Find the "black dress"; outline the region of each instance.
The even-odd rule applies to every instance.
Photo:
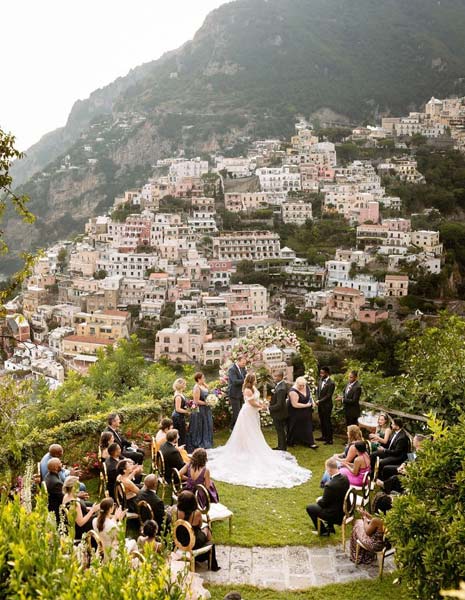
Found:
[[[314,443],[312,417],[313,411],[311,404],[305,409],[295,409],[289,400],[288,411],[288,429],[287,444],[290,446],[296,445],[313,446]],[[295,388],[291,388],[289,392],[294,392],[298,395],[298,404],[308,404],[311,400],[311,395],[310,390],[307,385],[305,396]]]
[[[175,408],[172,414],[173,428],[177,429],[179,433],[179,445],[186,445],[186,426],[185,413],[178,413]],[[188,405],[187,406],[187,401],[184,395],[177,393],[176,392],[175,397],[180,396],[181,398],[181,409],[186,410]]]
[[[81,540],[84,533],[89,532],[92,528],[92,519],[89,519],[83,526],[79,526],[75,521],[75,540]],[[64,505],[68,512],[74,507],[72,505],[75,503],[79,503],[81,507],[82,515],[84,517],[86,516],[89,510],[84,501],[80,500],[81,499],[77,499],[68,502]]]

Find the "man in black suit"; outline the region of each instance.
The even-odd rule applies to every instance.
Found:
[[[378,474],[378,478],[383,481],[385,477],[383,472],[385,467],[389,465],[400,465],[407,460],[410,449],[410,438],[404,429],[402,420],[394,417],[392,427],[393,432],[389,441],[387,448],[380,446],[378,450],[371,455],[371,460],[372,472],[378,455],[380,459]]]
[[[273,449],[285,451],[287,450],[287,433],[286,428],[288,412],[287,407],[288,386],[284,378],[284,372],[281,370],[275,373],[274,378],[276,385],[272,393],[269,409],[278,438],[278,447]]]
[[[109,455],[105,462],[107,477],[107,490],[111,498],[115,499],[115,486],[117,474],[117,468],[120,461],[121,447],[114,441],[113,443],[109,445],[108,450]]]
[[[344,516],[344,498],[350,486],[349,481],[345,476],[340,474],[335,458],[328,458],[325,464],[326,472],[332,477],[324,487],[323,496],[316,501],[316,504],[308,504],[307,509],[308,515],[312,520],[316,530],[312,533],[318,533],[318,517],[328,524],[328,528],[322,523],[320,529],[320,535],[328,535],[334,532],[334,524],[340,525]]]
[[[327,527],[322,523],[320,529],[320,535],[328,537],[330,533],[334,533],[334,524],[341,524],[344,516],[343,505],[345,496],[350,486],[348,479],[339,473],[338,467],[335,459],[331,458],[325,462],[325,467],[331,478],[326,484],[324,488],[323,496],[314,504],[307,506],[306,510],[313,522],[315,529],[313,533],[317,534],[318,530],[317,517],[321,519],[329,526]]]
[[[60,519],[59,508],[62,502],[64,496],[63,491],[63,483],[60,478],[59,474],[62,468],[62,461],[58,458],[51,458],[48,462],[47,466],[48,470],[44,480],[47,488],[48,498],[48,508],[49,512],[54,512],[58,524]]]
[[[184,465],[185,464],[177,447],[179,437],[178,430],[172,429],[167,432],[166,438],[166,442],[161,446],[160,450],[164,458],[165,472],[165,479],[168,484],[171,484],[172,478],[172,469],[175,468],[181,470]]]
[[[243,399],[243,393],[242,388],[247,372],[245,367],[246,363],[246,357],[241,357],[228,369],[228,397],[232,410],[231,429],[233,429],[244,400]]]
[[[361,384],[358,380],[358,372],[354,370],[348,374],[348,383],[344,389],[343,395],[338,397],[338,400],[342,400],[345,416],[346,426],[353,425],[358,425],[358,419],[361,413],[359,404],[362,390]]]
[[[325,445],[333,445],[333,433],[331,419],[333,404],[332,398],[335,390],[335,383],[330,377],[330,368],[324,365],[320,370],[320,378],[317,389],[317,404],[321,430],[322,434],[320,438],[317,438],[317,441],[324,441]]]
[[[144,452],[136,446],[123,437],[119,430],[121,420],[119,414],[113,413],[108,416],[108,425],[105,431],[108,431],[112,433],[114,437],[114,441],[120,446],[122,455],[126,458],[132,459],[135,464],[142,464],[144,459]]]
[[[164,528],[165,510],[164,504],[160,497],[156,494],[157,484],[158,483],[157,478],[153,473],[145,477],[143,486],[136,498],[136,502],[143,501],[147,502],[153,511],[154,519],[158,525],[158,530],[161,534]]]

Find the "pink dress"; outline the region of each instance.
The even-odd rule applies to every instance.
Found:
[[[362,486],[363,482],[364,475],[368,472],[370,472],[371,467],[370,466],[370,460],[368,455],[369,454],[365,453],[360,456],[364,456],[365,466],[360,469],[357,475],[354,475],[348,468],[344,467],[340,467],[340,474],[346,476],[351,486]]]

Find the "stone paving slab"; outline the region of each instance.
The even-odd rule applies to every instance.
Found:
[[[356,565],[350,561],[349,556],[343,553],[341,547],[331,546],[312,548],[301,546],[288,546],[277,548],[256,547],[250,548],[220,545],[216,547],[217,557],[221,570],[215,573],[202,569],[199,573],[205,582],[220,585],[234,584],[275,589],[280,591],[304,589],[315,586],[320,586],[332,583],[344,583],[357,580],[375,579],[379,574],[376,561],[370,566]],[[385,560],[385,572],[394,571],[394,563],[392,555]]]

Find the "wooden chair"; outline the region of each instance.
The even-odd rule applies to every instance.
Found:
[[[99,476],[99,481],[98,494],[99,498],[109,497],[108,486],[108,482],[107,467],[105,461],[102,461]]]
[[[370,487],[370,491],[374,491],[378,477],[379,470],[380,458],[381,457],[377,456],[374,467],[373,472],[373,478],[372,476]]]
[[[378,574],[379,578],[382,578],[384,569],[385,558],[394,554],[395,552],[395,548],[391,547],[387,539],[387,533],[385,530],[383,537],[383,547],[380,551],[376,552],[376,555],[379,569]],[[357,538],[356,553],[356,558],[355,563],[358,564],[359,560],[359,553],[360,547],[368,551],[370,550]]]
[[[158,474],[157,473],[157,454],[159,450],[160,449],[158,444],[157,444],[155,436],[152,436],[151,443],[151,465],[152,473]]]
[[[220,503],[211,503],[209,493],[205,486],[201,485],[196,485],[195,496],[197,502],[198,508],[202,514],[203,518],[210,528],[212,523],[216,521],[221,521],[228,520],[229,526],[229,534],[231,537],[232,529],[232,522],[233,512],[224,505]]]
[[[351,486],[351,489],[356,492],[357,500],[357,505],[362,508],[369,508],[370,502],[371,482],[370,473],[368,472],[364,474],[361,486]]]
[[[190,564],[190,570],[195,573],[195,557],[208,553],[209,553],[209,568],[211,568],[211,557],[213,544],[208,544],[198,549],[194,549],[195,543],[195,536],[191,525],[186,520],[179,519],[174,523],[173,530],[173,535],[174,543],[177,549],[182,552],[184,558],[188,560]]]
[[[173,504],[177,503],[178,496],[181,492],[183,487],[182,484],[182,479],[179,470],[173,467],[171,477],[172,481],[171,486],[172,484],[172,498]]]
[[[357,505],[357,494],[353,488],[349,488],[344,498],[343,504],[343,508],[344,516],[341,524],[342,538],[342,542],[343,550],[345,553],[346,539],[346,528],[348,524],[354,520],[354,516]],[[318,517],[317,520],[317,526],[318,534],[320,535],[322,523],[327,524],[327,522],[322,519]]]
[[[92,556],[95,555],[99,558],[100,562],[102,562],[105,556],[103,544],[97,532],[90,530],[84,534],[83,538],[85,542],[85,551],[82,557],[82,568],[89,568],[92,560]]]
[[[43,490],[48,497],[48,491],[47,486],[45,481],[43,480],[41,483],[41,486],[42,492]]]
[[[157,476],[158,482],[157,490],[157,494],[162,498],[164,498],[165,490],[168,485],[165,476],[166,475],[165,470],[165,464],[164,457],[161,451],[159,449],[156,454],[156,468],[155,472]],[[162,493],[158,494],[158,490],[161,485]]]
[[[152,508],[149,503],[143,500],[139,500],[136,504],[138,514],[140,522],[141,528],[141,532],[145,522],[148,520],[154,520],[154,514]]]
[[[115,502],[122,510],[126,510],[127,506],[127,502],[125,489],[123,483],[117,478],[115,485]],[[139,520],[139,514],[134,512],[129,512],[125,515],[127,520],[135,520],[135,519]]]
[[[37,462],[37,471],[36,475],[38,476],[40,484],[41,482],[42,484],[41,464],[40,462]]]

